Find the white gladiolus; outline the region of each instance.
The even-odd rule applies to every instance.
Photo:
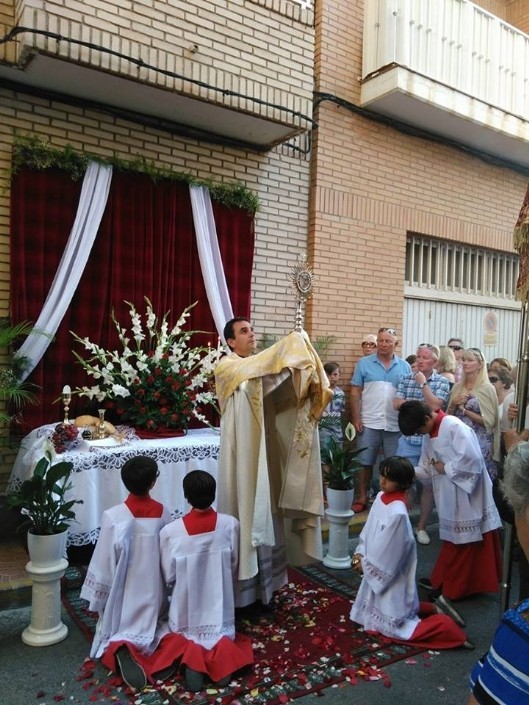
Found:
[[[200,420],[207,423],[205,417],[198,408],[215,403],[215,396],[212,391],[204,388],[211,378],[220,357],[220,348],[190,347],[189,342],[194,331],[182,331],[182,327],[190,315],[191,306],[185,309],[174,327],[169,331],[168,312],[161,318],[156,315],[149,300],[145,298],[146,304],[145,325],[135,307],[129,303],[130,331],[120,325],[112,313],[112,319],[124,350],[107,351],[87,338],[74,337],[91,356],[86,360],[74,353],[88,375],[99,382],[96,386],[76,388],[75,392],[92,400],[103,401],[107,399],[130,400],[141,399],[141,405],[125,404],[124,408],[129,420],[134,421],[136,414],[144,415],[136,423],[148,426],[152,419],[159,424],[178,421],[186,428],[190,413]],[[168,376],[180,381],[181,385],[164,384]],[[190,411],[189,406],[189,392],[193,392]],[[181,370],[186,370],[185,379],[181,375]],[[130,340],[134,340],[135,346],[130,347]]]
[[[120,385],[116,384],[112,385],[112,391],[114,396],[126,397],[130,396],[130,393],[128,389]]]

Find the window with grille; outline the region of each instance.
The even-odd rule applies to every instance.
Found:
[[[438,290],[480,295],[505,299],[514,299],[515,288],[519,269],[519,257],[515,254],[486,249],[417,235],[409,235],[407,239],[405,279],[407,285],[424,288],[434,288]]]

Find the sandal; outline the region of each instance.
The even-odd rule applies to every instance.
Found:
[[[352,511],[356,513],[360,513],[366,511],[367,507],[367,503],[357,502],[352,504]]]

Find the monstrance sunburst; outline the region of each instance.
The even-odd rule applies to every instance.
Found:
[[[299,255],[297,264],[291,268],[290,278],[292,283],[292,287],[297,305],[294,330],[299,331],[303,331],[304,321],[304,310],[307,299],[312,296],[314,287],[314,274],[312,268],[308,265],[306,255]]]

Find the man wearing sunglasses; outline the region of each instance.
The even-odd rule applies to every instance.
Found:
[[[394,353],[397,342],[396,329],[383,327],[378,330],[376,348],[371,355],[360,358],[351,379],[351,403],[352,421],[357,433],[357,447],[365,450],[357,457],[362,466],[359,476],[358,496],[352,508],[356,512],[363,512],[367,507],[369,486],[371,481],[373,468],[380,448],[385,458],[395,455],[400,434],[398,423],[398,415],[393,406],[393,401],[400,378],[412,371],[410,365]]]
[[[453,352],[456,360],[455,383],[461,381],[462,373],[462,358],[465,348],[462,339],[458,338],[449,338],[447,345]]]

